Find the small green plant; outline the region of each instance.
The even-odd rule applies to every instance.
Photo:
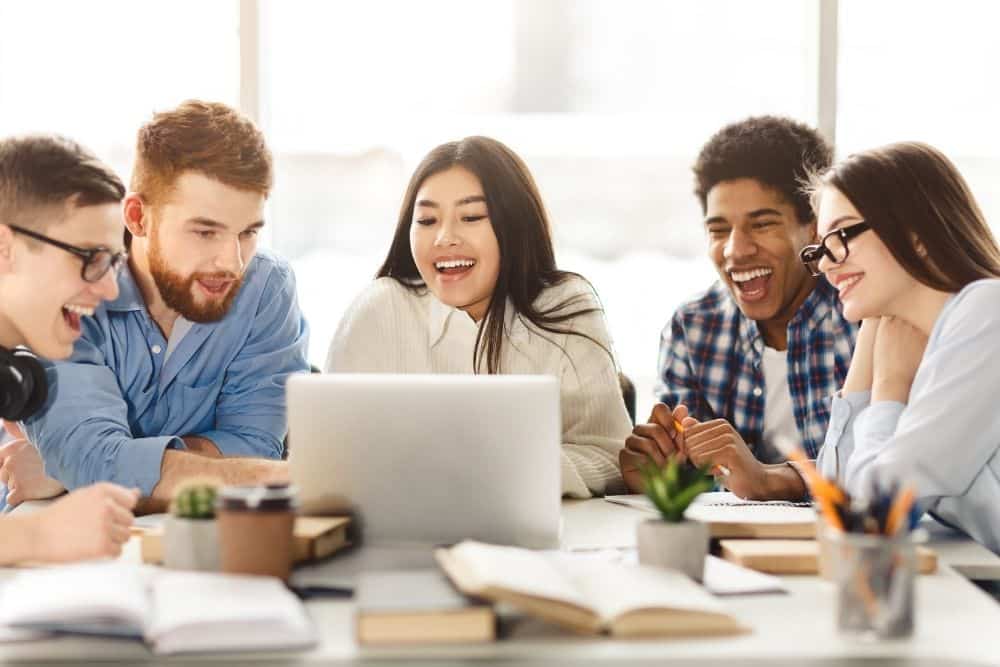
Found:
[[[214,519],[214,509],[218,484],[215,480],[207,479],[193,479],[182,483],[175,492],[170,507],[170,513],[179,518],[200,519]]]
[[[644,484],[645,493],[659,511],[663,520],[670,522],[679,522],[683,520],[684,512],[699,494],[714,488],[714,480],[708,472],[709,466],[696,467],[673,456],[668,460],[662,468],[649,464],[640,468]]]

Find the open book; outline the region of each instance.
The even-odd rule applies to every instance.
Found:
[[[309,647],[315,643],[315,631],[300,601],[275,578],[196,572],[165,571],[118,563],[94,563],[21,572],[4,584],[0,624],[11,628],[137,638],[146,640],[157,654],[195,652],[270,650]]]
[[[525,612],[583,634],[606,633],[623,637],[712,635],[741,633],[747,630],[724,611],[720,603],[686,576],[674,571],[590,560],[573,562],[520,548],[495,546],[468,541],[436,552],[437,559],[456,587],[466,594],[508,604]]]

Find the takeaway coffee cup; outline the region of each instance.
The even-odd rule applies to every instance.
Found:
[[[274,576],[284,580],[288,579],[293,561],[293,530],[298,503],[295,488],[287,485],[270,485],[266,486],[227,486],[220,489],[216,500],[221,568],[223,572]]]

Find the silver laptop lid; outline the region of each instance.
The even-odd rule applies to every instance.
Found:
[[[560,505],[560,452],[561,428],[558,379],[547,376],[400,375],[392,374],[295,375],[287,381],[291,478],[300,490],[304,511],[314,513],[338,512],[353,509],[360,521],[365,543],[451,543],[467,538],[502,544],[539,548],[558,546]]]

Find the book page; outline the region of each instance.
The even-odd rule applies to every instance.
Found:
[[[4,585],[3,605],[0,611],[0,624],[12,627],[59,630],[70,632],[127,636],[141,636],[149,611],[146,589],[148,571],[142,567],[115,562],[52,567],[21,572]]]
[[[609,563],[581,561],[577,563],[564,563],[567,575],[599,614],[605,624],[628,612],[651,609],[657,609],[726,614],[723,606],[688,577],[677,571],[660,568]]]
[[[484,587],[504,588],[521,594],[560,601],[586,609],[592,608],[588,600],[575,589],[572,581],[565,576],[564,571],[542,553],[511,547],[494,546],[466,540],[450,550],[453,557]]]
[[[156,652],[163,653],[214,650],[250,650],[311,645],[315,640],[314,631],[301,602],[276,578],[199,572],[163,571],[152,583],[152,616],[145,638],[155,645]],[[196,600],[209,600],[212,604],[196,604]]]
[[[715,595],[742,595],[764,593],[787,593],[787,589],[778,577],[756,571],[710,555],[706,559],[703,580],[704,588]]]

